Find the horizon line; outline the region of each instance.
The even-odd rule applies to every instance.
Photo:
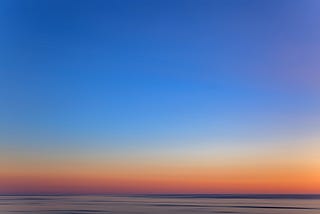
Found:
[[[131,193],[15,193],[1,194],[0,192],[0,196],[32,196],[36,197],[39,196],[102,196],[125,197],[145,197],[168,198],[205,198],[226,199],[320,199],[320,193],[167,193],[169,194],[163,193],[135,193],[137,194]]]

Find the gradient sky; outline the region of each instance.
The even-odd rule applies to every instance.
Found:
[[[264,1],[234,0],[183,0],[119,0],[102,1],[94,0],[1,0],[0,6],[0,193],[279,193],[320,193],[320,2],[315,0],[268,0]]]

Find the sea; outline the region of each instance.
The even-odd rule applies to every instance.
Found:
[[[150,195],[40,195],[18,195],[6,195],[0,196],[0,214],[81,214],[154,214],[186,214],[190,213],[211,214],[217,213],[224,214],[320,214],[320,195],[258,195],[210,194],[187,194],[189,195],[174,194],[164,195],[166,194],[156,195]]]

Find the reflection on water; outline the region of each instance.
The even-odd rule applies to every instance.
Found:
[[[176,214],[199,213],[206,214],[208,213],[251,214],[320,214],[320,195],[284,195],[280,196],[272,195],[181,195],[123,196],[109,196],[0,196],[0,214],[10,213],[61,214],[86,214],[90,213],[131,214]]]

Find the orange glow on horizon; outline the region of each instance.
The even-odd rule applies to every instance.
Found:
[[[76,167],[72,170],[67,168],[49,172],[44,171],[36,173],[31,171],[22,173],[18,171],[0,175],[1,192],[16,193],[22,192],[69,193],[320,193],[320,172],[314,167],[289,167],[245,166],[234,168],[226,167],[186,168],[172,167],[165,168],[140,168],[104,170],[100,169],[81,169]]]

